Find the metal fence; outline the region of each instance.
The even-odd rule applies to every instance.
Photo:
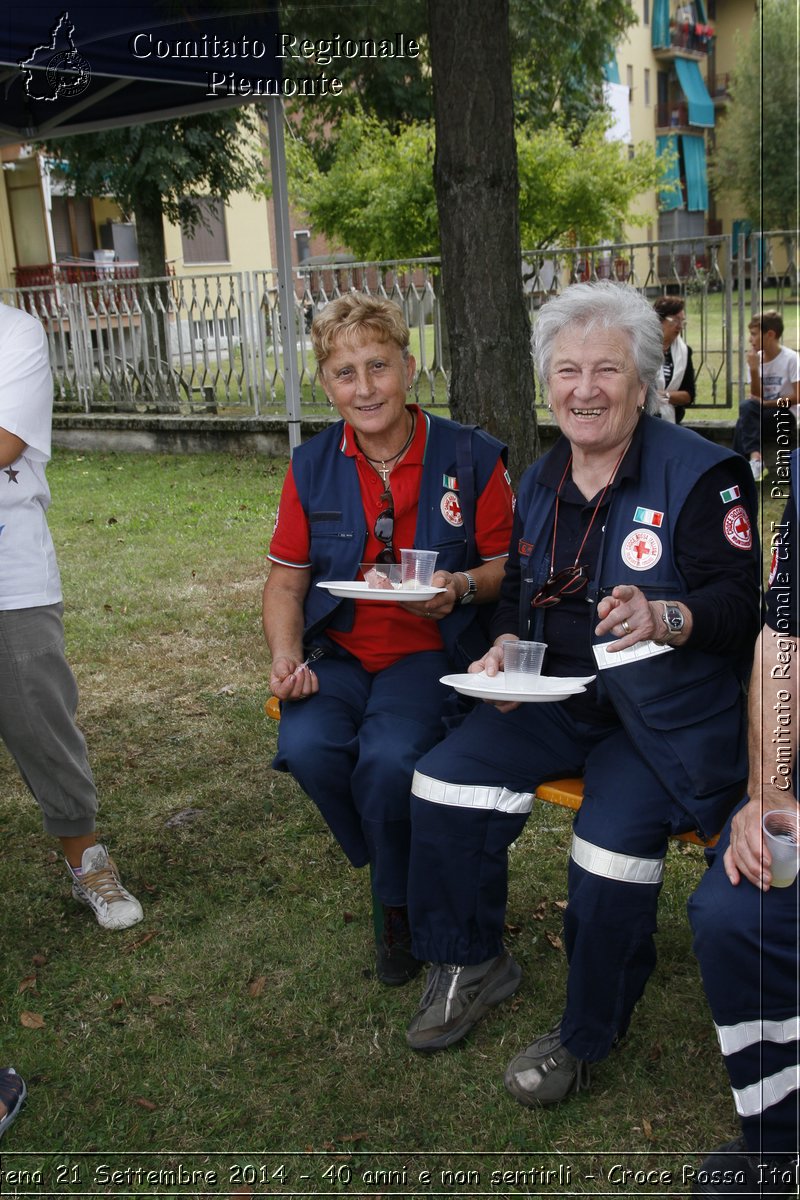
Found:
[[[203,413],[231,415],[282,415],[286,407],[277,274],[273,270],[145,280],[117,277],[112,271],[92,282],[57,282],[0,293],[5,302],[26,308],[42,321],[48,333],[56,387],[55,406],[60,411]],[[533,324],[542,303],[572,282],[610,278],[630,284],[651,298],[666,291],[685,297],[701,409],[730,409],[740,398],[746,379],[747,324],[754,311],[798,301],[797,231],[741,235],[734,246],[728,236],[552,249],[523,254],[523,290]],[[438,258],[412,262],[342,263],[296,271],[293,322],[301,391],[301,408],[310,413],[327,407],[318,380],[309,333],[312,318],[332,299],[353,289],[395,300],[402,307],[412,332],[412,349],[417,360],[416,397],[428,406],[446,405],[449,365]]]

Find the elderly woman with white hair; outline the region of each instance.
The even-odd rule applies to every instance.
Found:
[[[625,1031],[655,963],[656,913],[668,837],[686,830],[715,834],[741,796],[747,771],[742,683],[758,630],[760,574],[753,488],[746,463],[725,449],[646,414],[662,358],[661,326],[650,305],[630,286],[577,284],[542,307],[534,334],[535,359],[562,437],[523,477],[490,651],[469,670],[495,676],[503,668],[504,642],[528,638],[546,642],[545,675],[594,678],[587,688],[558,703],[486,702],[474,710],[459,728],[418,762],[413,784],[409,907],[415,956],[432,964],[420,1007],[407,1031],[408,1044],[420,1051],[440,1050],[462,1039],[489,1009],[517,990],[522,972],[503,946],[508,848],[522,831],[540,782],[566,775],[584,776],[584,801],[574,820],[564,927],[569,970],[565,1008],[555,1027],[510,1062],[505,1086],[524,1105],[556,1103],[588,1083],[588,1064],[604,1059]]]

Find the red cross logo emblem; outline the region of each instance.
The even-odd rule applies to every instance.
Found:
[[[463,518],[459,502],[458,497],[453,491],[448,491],[443,495],[440,505],[440,510],[444,518],[451,526],[458,527],[463,526]]]
[[[621,548],[621,556],[625,565],[636,571],[643,571],[654,567],[661,557],[662,551],[662,546],[659,536],[654,532],[642,529],[633,531],[626,536]]]
[[[724,520],[724,537],[737,549],[748,550],[752,548],[752,530],[749,517],[743,506],[739,505],[726,513]]]

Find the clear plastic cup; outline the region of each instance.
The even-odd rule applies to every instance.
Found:
[[[800,863],[800,811],[796,808],[792,810],[772,810],[765,813],[762,819],[762,828],[771,859],[771,887],[790,887],[797,876]]]
[[[532,678],[540,675],[546,647],[545,643],[530,641],[510,641],[503,642],[504,662],[504,675],[506,690],[523,692],[528,690]]]
[[[401,549],[402,585],[403,589],[425,589],[430,587],[435,568],[438,555],[438,551],[433,550]]]

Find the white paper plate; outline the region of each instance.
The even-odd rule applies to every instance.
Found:
[[[365,581],[319,581],[316,586],[327,589],[334,597],[363,600],[401,602],[426,601],[447,590],[442,587],[431,587],[416,589],[405,588],[391,589],[371,588]]]
[[[490,700],[526,702],[530,703],[559,701],[586,691],[586,685],[595,679],[595,675],[587,677],[559,677],[537,676],[532,677],[528,690],[523,692],[507,690],[503,671],[492,677],[487,676],[485,672],[470,674],[453,674],[441,678],[440,682],[465,695]]]

